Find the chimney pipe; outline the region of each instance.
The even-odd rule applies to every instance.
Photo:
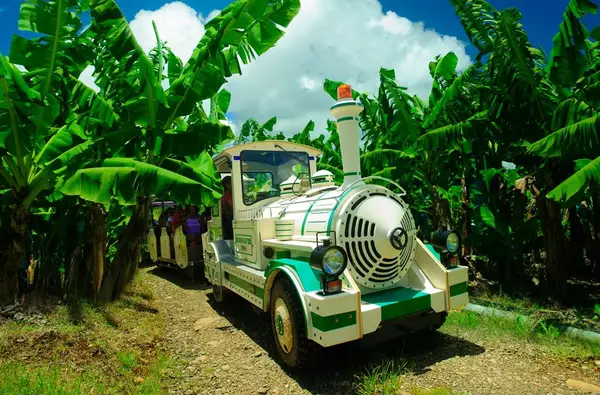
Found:
[[[337,102],[331,107],[330,112],[337,122],[342,158],[344,177],[342,188],[346,188],[350,184],[360,179],[361,177],[358,116],[364,109],[363,105],[353,99],[351,85],[343,84],[337,88]]]

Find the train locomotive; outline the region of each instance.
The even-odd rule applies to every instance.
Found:
[[[449,311],[468,304],[468,270],[456,259],[461,247],[460,234],[450,229],[439,230],[433,236],[431,244],[426,244],[417,237],[417,229],[409,207],[402,198],[406,193],[399,184],[380,177],[362,177],[360,168],[358,116],[364,108],[353,96],[349,85],[338,87],[338,101],[331,106],[330,113],[337,120],[344,176],[342,184],[337,186],[330,171],[317,170],[316,162],[321,152],[312,147],[280,140],[245,143],[228,148],[213,158],[217,171],[231,180],[232,221],[222,215],[224,201],[213,209],[207,232],[202,235],[205,276],[211,284],[214,300],[224,303],[236,295],[269,315],[274,341],[281,361],[290,368],[310,367],[319,358],[324,348],[355,341],[376,333],[385,326],[393,326],[407,333],[436,330],[442,325]],[[385,186],[368,181],[374,179],[385,182]]]

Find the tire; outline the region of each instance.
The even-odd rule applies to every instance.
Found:
[[[431,329],[431,332],[434,332],[440,329],[444,324],[446,320],[448,313],[445,311],[440,313],[440,323],[433,325]]]
[[[438,314],[439,318],[439,322],[436,323],[429,326],[419,331],[418,333],[431,334],[433,334],[437,332],[444,324],[448,313],[444,311]]]
[[[320,361],[323,350],[321,346],[308,338],[306,332],[306,322],[302,306],[298,295],[293,284],[290,279],[284,276],[280,276],[276,281],[271,292],[270,303],[270,308],[271,324],[276,347],[279,356],[286,367],[293,369],[304,369],[318,365]]]
[[[212,293],[214,300],[218,302],[219,303],[224,303],[229,300],[229,296],[228,290],[221,286],[214,284],[212,286]]]
[[[190,265],[188,265],[183,271],[187,279],[193,282],[194,280],[195,282],[195,273],[196,271],[194,266]]]

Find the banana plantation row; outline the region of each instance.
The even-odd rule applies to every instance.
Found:
[[[364,176],[377,175],[395,180],[408,191],[408,201],[420,226],[421,238],[428,240],[432,230],[448,226],[462,230],[465,245],[464,262],[487,277],[501,282],[505,289],[533,290],[564,296],[569,279],[600,280],[600,53],[600,27],[588,30],[581,20],[586,14],[596,14],[598,5],[586,0],[572,0],[568,2],[549,57],[531,44],[520,22],[521,14],[515,7],[499,11],[485,0],[450,0],[470,40],[479,52],[475,64],[457,74],[458,59],[453,52],[439,56],[429,64],[433,85],[427,102],[409,93],[396,82],[394,70],[381,68],[379,89],[376,94],[353,92],[366,107],[359,117],[364,136],[362,167]],[[329,122],[329,135],[311,139],[312,122],[291,140],[313,146],[325,152],[318,165],[342,178],[339,140],[334,122]],[[262,125],[251,119],[246,122],[237,141],[285,137],[272,134],[276,118]],[[339,81],[325,80],[324,91],[334,97]]]
[[[285,138],[283,134],[274,135],[276,117],[263,124],[248,119],[237,138],[223,122],[232,96],[221,87],[243,66],[273,47],[300,9],[300,0],[235,0],[211,21],[186,65],[162,41],[155,26],[157,46],[148,54],[142,51],[115,0],[22,2],[18,26],[22,31],[38,33],[32,40],[14,35],[9,56],[0,55],[0,305],[9,304],[25,291],[47,291],[104,302],[117,299],[137,268],[149,222],[152,197],[211,207],[223,193],[210,156],[228,142]],[[484,0],[450,0],[478,54],[475,64],[458,75],[456,54],[442,54],[429,64],[433,85],[427,102],[407,92],[396,80],[393,70],[381,68],[379,91],[375,94],[352,92],[366,106],[359,120],[365,137],[362,158],[364,175],[383,175],[400,183],[406,190],[423,239],[440,226],[461,227],[465,244],[464,256],[470,265],[507,285],[533,287],[532,279],[544,289],[561,294],[569,277],[580,276],[600,280],[600,144],[598,135],[600,100],[600,28],[589,30],[579,21],[587,13],[595,13],[598,7],[589,0],[569,0],[549,57],[530,45],[516,8],[497,10]],[[329,121],[327,134],[312,138],[313,121],[302,131],[289,139],[324,151],[318,166],[343,177],[336,124]],[[97,91],[78,80],[88,65],[94,66]],[[340,81],[325,80],[324,93],[335,97]],[[92,25],[82,30],[82,14],[90,12]],[[200,103],[210,99],[210,110],[207,114]],[[478,267],[477,256],[485,256],[486,264]]]

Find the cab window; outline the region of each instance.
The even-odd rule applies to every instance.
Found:
[[[283,151],[244,151],[240,153],[240,161],[242,168],[242,181],[243,199],[245,205],[251,205],[268,198],[277,197],[280,195],[280,184],[293,176],[298,176],[302,174],[307,174],[310,179],[309,155],[305,152]]]

